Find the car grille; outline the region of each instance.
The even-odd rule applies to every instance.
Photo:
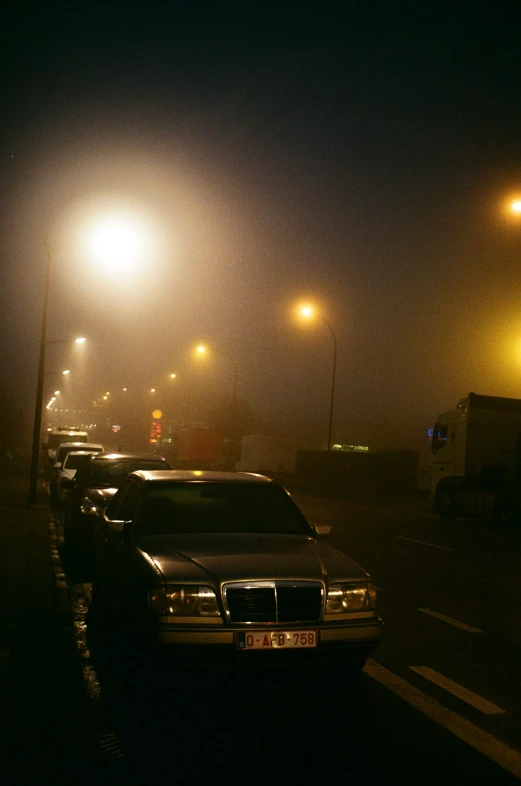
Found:
[[[301,622],[316,622],[320,620],[322,608],[322,587],[321,583],[303,582],[296,583],[288,582],[262,582],[257,586],[253,583],[246,585],[234,585],[225,587],[224,592],[229,621],[233,623],[278,623]]]

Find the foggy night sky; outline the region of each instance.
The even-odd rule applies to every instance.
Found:
[[[229,393],[232,373],[226,357],[216,355],[206,369],[196,368],[189,350],[202,339],[235,357],[239,374],[238,392],[275,430],[283,421],[326,438],[332,353],[332,339],[324,325],[299,326],[289,310],[300,299],[315,299],[338,336],[338,356],[334,440],[388,447],[422,449],[437,412],[450,408],[468,392],[521,397],[521,223],[504,219],[500,208],[509,194],[521,194],[521,55],[518,3],[501,2],[480,8],[474,4],[346,3],[339,4],[222,4],[90,2],[13,7],[5,16],[1,54],[5,98],[0,143],[1,265],[0,366],[3,390],[19,395],[30,426],[33,417],[47,237],[59,244],[53,271],[48,338],[88,335],[81,389],[95,392],[132,384],[146,388],[176,370],[181,391],[204,385],[217,396]],[[153,222],[156,241],[146,272],[134,282],[103,275],[80,252],[77,210],[122,204]],[[48,348],[48,371],[75,363],[65,344]]]

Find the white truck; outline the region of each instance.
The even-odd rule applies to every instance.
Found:
[[[253,472],[270,476],[283,476],[294,475],[296,471],[297,440],[292,437],[262,434],[243,436],[241,443],[241,456],[235,467],[237,471]]]
[[[42,445],[42,450],[44,454],[44,473],[49,479],[52,475],[52,471],[57,452],[62,443],[75,441],[85,443],[89,443],[89,436],[87,431],[72,427],[59,427],[48,432],[46,440]]]
[[[433,428],[431,448],[432,453],[430,498],[441,516],[454,519],[460,516],[491,517],[512,524],[521,523],[521,400],[470,393],[459,402],[454,409],[440,414]]]

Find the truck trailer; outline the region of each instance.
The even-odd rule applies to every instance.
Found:
[[[241,442],[241,456],[236,465],[236,470],[264,474],[271,476],[285,476],[294,475],[296,471],[297,443],[296,438],[274,435],[256,434],[244,436]]]
[[[506,523],[521,523],[521,400],[470,393],[460,400],[454,409],[441,413],[438,417],[432,432],[431,450],[432,454],[430,499],[442,517],[455,519],[459,516],[484,517],[498,519]]]

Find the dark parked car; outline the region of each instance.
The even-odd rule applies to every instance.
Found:
[[[141,469],[146,470],[169,469],[170,466],[162,456],[148,454],[99,453],[90,457],[78,470],[74,478],[70,480],[62,479],[62,487],[69,491],[65,499],[64,520],[64,541],[86,552],[92,551],[92,540],[96,518],[108,504],[129,473]]]
[[[117,617],[128,632],[158,644],[172,645],[170,651],[196,662],[199,654],[208,663],[220,658],[245,665],[285,663],[350,663],[359,670],[383,634],[383,624],[376,611],[376,590],[367,573],[345,555],[321,541],[331,531],[329,526],[311,526],[285,489],[276,482],[261,475],[211,471],[141,471],[130,474],[98,521],[96,526],[90,625]]]

